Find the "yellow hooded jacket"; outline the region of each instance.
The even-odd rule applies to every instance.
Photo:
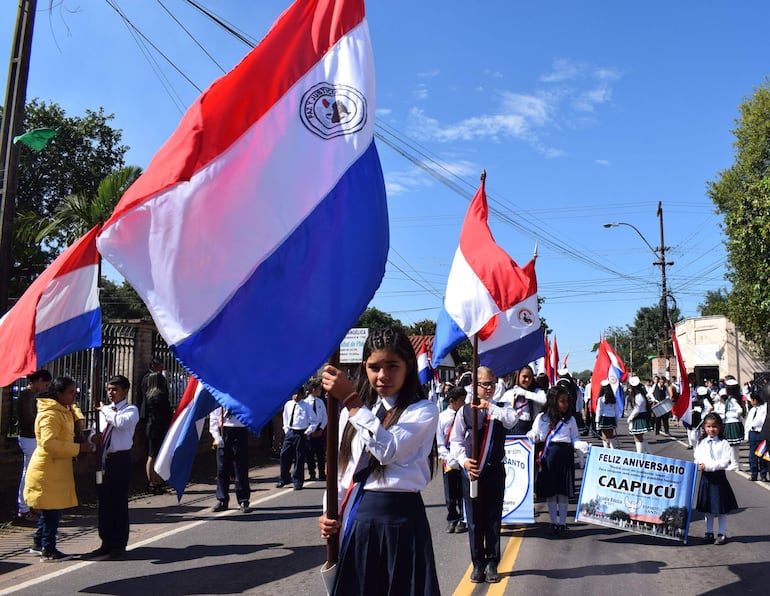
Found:
[[[74,440],[74,426],[73,415],[70,408],[51,398],[38,398],[38,411],[35,423],[35,431],[37,446],[32,456],[25,478],[24,498],[31,507],[44,510],[63,509],[77,506],[78,502],[75,488],[73,458],[79,454],[80,446]]]

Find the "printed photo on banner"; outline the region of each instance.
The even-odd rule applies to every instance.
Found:
[[[527,523],[534,523],[534,511],[533,490],[534,478],[533,457],[534,449],[532,443],[525,437],[511,437],[506,438],[504,463],[506,476],[502,515],[502,522],[510,524]]]
[[[576,514],[576,520],[679,541],[686,543],[688,534],[697,469],[694,463],[675,459],[602,448],[591,447],[586,464]]]

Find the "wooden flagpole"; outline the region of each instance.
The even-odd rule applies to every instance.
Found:
[[[339,426],[339,407],[336,400],[327,396],[327,417],[326,458],[326,518],[339,520],[338,501],[338,448]],[[339,554],[339,533],[335,533],[327,539],[326,556],[326,562],[325,569],[329,569],[337,563]],[[340,368],[340,354],[339,347],[330,359],[328,363],[338,369]]]

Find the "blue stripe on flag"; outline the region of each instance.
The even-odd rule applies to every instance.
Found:
[[[384,182],[376,148],[373,142],[314,210],[254,272],[209,323],[184,341],[172,347],[177,358],[192,370],[227,408],[255,433],[278,411],[294,389],[309,378],[330,355],[367,306],[383,277],[389,245],[388,217]],[[260,367],[254,368],[255,356]]]
[[[541,328],[510,343],[479,353],[479,361],[481,365],[490,367],[498,376],[508,374],[543,356],[544,352],[544,336]]]
[[[35,335],[35,347],[38,366],[42,365],[70,353],[93,347],[101,346],[101,310],[97,308],[50,328]]]
[[[206,389],[201,389],[188,407],[191,411],[182,413],[185,418],[181,435],[174,451],[170,469],[170,475],[167,481],[170,486],[174,488],[180,500],[189,479],[193,463],[198,450],[200,435],[195,423],[202,420],[219,405],[212,395]]]
[[[433,357],[432,364],[435,369],[447,355],[458,345],[468,337],[465,334],[453,318],[449,315],[444,306],[442,306],[437,320],[433,350]]]

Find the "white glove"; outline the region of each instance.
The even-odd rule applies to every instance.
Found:
[[[526,433],[527,438],[530,442],[534,444],[536,441],[536,434],[535,430],[531,430]]]
[[[223,448],[225,444],[224,439],[222,438],[220,438],[216,440],[216,444],[217,448]]]

